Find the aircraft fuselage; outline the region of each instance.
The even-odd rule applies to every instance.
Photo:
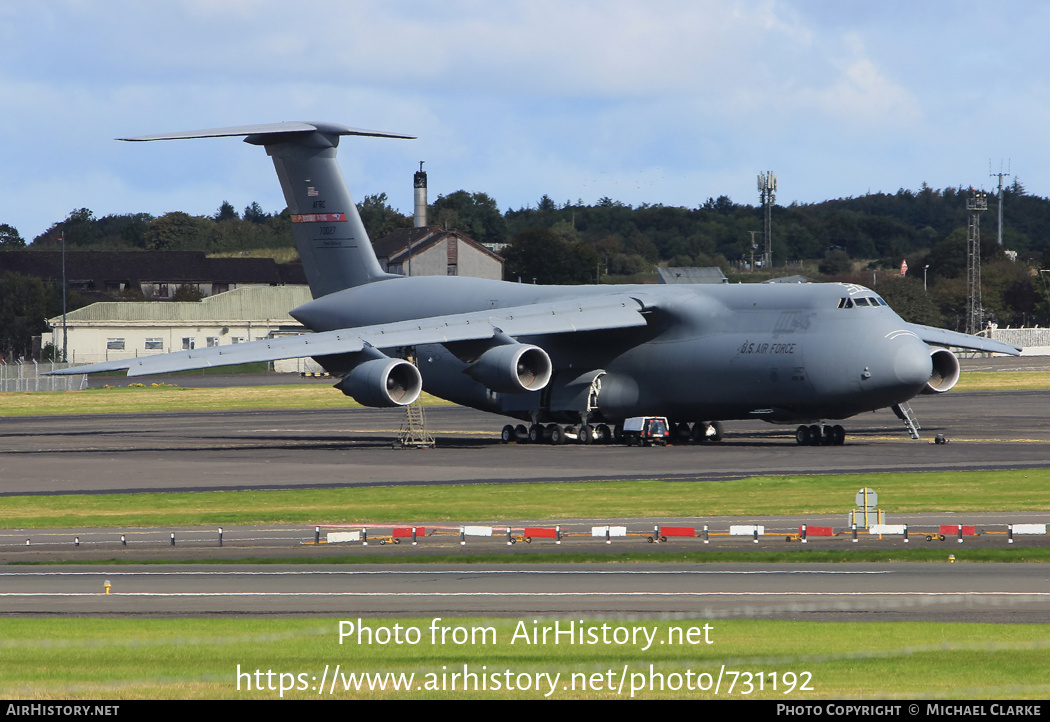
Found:
[[[296,309],[292,314],[315,332],[616,293],[652,303],[647,326],[616,331],[588,332],[517,338],[521,342],[542,347],[551,357],[553,377],[545,390],[519,394],[495,393],[465,373],[473,350],[469,344],[424,345],[415,349],[425,390],[449,401],[529,421],[618,421],[631,416],[660,415],[677,420],[716,420],[754,418],[790,423],[843,418],[906,401],[921,392],[932,374],[931,351],[877,295],[864,287],[839,284],[758,284],[666,286],[541,286],[457,277],[417,277],[385,280],[332,293]],[[343,372],[338,357],[320,359],[335,373]],[[595,375],[600,376],[599,390],[589,400],[585,394]]]

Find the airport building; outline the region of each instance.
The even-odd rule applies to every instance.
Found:
[[[47,320],[53,333],[44,335],[42,343],[52,343],[61,352],[65,335],[68,361],[79,364],[140,357],[199,348],[242,343],[304,332],[303,326],[287,312],[311,300],[311,294],[306,286],[291,285],[241,288],[211,296],[195,302],[99,302],[66,314],[65,333],[61,315]],[[321,370],[311,359],[275,362],[275,369],[292,372]]]
[[[422,276],[444,275],[453,276],[468,276],[503,281],[503,258],[496,253],[458,231],[446,231],[435,225],[396,230],[374,243],[373,248],[384,271],[401,275]]]
[[[68,250],[65,254],[65,275],[68,287],[86,297],[103,300],[116,299],[139,293],[144,300],[171,300],[179,288],[187,287],[204,297],[240,288],[307,283],[300,263],[278,264],[271,258],[236,257],[228,258],[213,258],[200,251],[140,251]],[[57,284],[63,279],[62,251],[52,250],[25,250],[21,251],[5,251],[0,262],[0,270],[37,278]]]

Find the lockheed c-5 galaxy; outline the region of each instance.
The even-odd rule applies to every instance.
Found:
[[[889,406],[917,436],[906,403],[918,394],[947,392],[958,381],[960,366],[948,346],[1018,355],[1018,347],[978,337],[904,322],[875,292],[854,284],[639,285],[545,286],[463,277],[406,277],[382,271],[335,158],[340,136],[411,137],[392,133],[355,129],[332,123],[286,122],[122,139],[138,141],[243,136],[248,144],[263,146],[273,161],[291,216],[294,236],[314,300],[290,312],[313,334],[100,363],[64,370],[64,374],[128,369],[128,376],[309,356],[341,380],[335,386],[365,406],[386,407],[411,405],[423,389],[440,398],[525,422],[503,428],[503,440],[607,442],[626,418],[650,415],[668,417],[679,440],[719,441],[723,420],[756,419],[797,425],[798,444],[842,445],[846,433],[841,425],[824,423]]]

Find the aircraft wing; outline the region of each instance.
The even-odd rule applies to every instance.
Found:
[[[642,313],[643,303],[629,296],[618,294],[566,301],[560,301],[417,319],[406,321],[213,347],[85,365],[51,372],[55,375],[72,375],[128,369],[128,377],[212,367],[304,357],[358,352],[369,346],[379,349],[491,338],[500,332],[511,337],[553,334],[645,326],[647,322]]]
[[[915,324],[909,324],[911,330],[922,340],[926,343],[940,346],[961,348],[985,352],[1001,353],[1015,356],[1019,356],[1021,352],[1021,347],[982,337],[950,331],[943,329]]]

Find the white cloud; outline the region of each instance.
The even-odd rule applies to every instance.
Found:
[[[26,236],[38,233],[76,207],[97,205],[121,212],[170,210],[164,199],[185,203],[188,213],[211,213],[225,197],[240,208],[255,199],[270,209],[282,202],[265,155],[230,141],[133,145],[112,142],[115,136],[290,119],[325,120],[418,134],[418,142],[346,141],[340,156],[354,196],[384,191],[403,209],[411,207],[408,177],[424,158],[436,192],[463,188],[491,193],[504,208],[534,203],[545,192],[559,200],[608,196],[630,203],[693,204],[724,193],[741,202],[753,202],[754,173],[772,167],[782,179],[781,201],[812,200],[929,182],[940,187],[983,177],[989,157],[1009,156],[1030,191],[1050,193],[1043,137],[1050,106],[1041,72],[1047,54],[1041,33],[1050,11],[1033,2],[1009,2],[994,12],[972,1],[951,13],[924,3],[888,7],[817,1],[610,0],[404,1],[176,0],[54,0],[40,5],[8,3],[0,7],[0,88],[6,103],[0,127],[10,142],[0,174],[0,222],[15,222]]]

